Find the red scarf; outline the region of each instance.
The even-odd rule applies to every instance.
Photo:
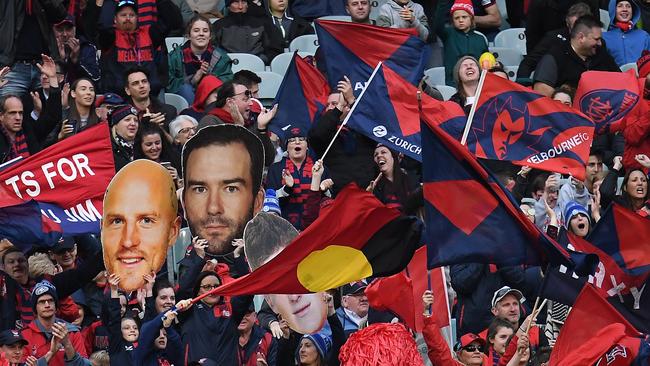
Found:
[[[615,24],[616,27],[620,29],[624,32],[627,32],[631,30],[633,26],[633,23],[630,21],[626,22],[616,21]]]
[[[234,124],[234,120],[229,111],[223,108],[213,108],[208,114],[215,116],[221,120],[225,123],[232,124]]]
[[[294,178],[294,184],[292,188],[293,193],[290,198],[289,203],[303,203],[306,197],[303,197],[302,192],[305,191],[309,191],[311,188],[312,170],[314,162],[308,155],[302,165],[303,166],[301,178],[298,178],[293,174],[300,168],[295,166],[295,164],[287,156],[285,164],[285,168]],[[300,174],[300,171],[297,172]],[[304,181],[305,183],[300,182]]]
[[[22,129],[16,133],[15,137],[12,141],[8,131],[4,127],[0,126],[0,130],[11,144],[10,149],[6,157],[5,161],[8,161],[18,157],[26,158],[30,156],[30,151],[29,153],[28,147],[25,136]]]

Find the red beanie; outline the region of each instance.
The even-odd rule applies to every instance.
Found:
[[[455,1],[450,10],[450,14],[453,15],[454,12],[458,10],[463,10],[470,14],[472,16],[474,16],[474,11],[473,7],[472,2],[471,0],[455,0]]]
[[[645,78],[650,72],[650,53],[648,50],[644,50],[641,55],[641,57],[637,60],[637,64],[638,74],[640,78]]]

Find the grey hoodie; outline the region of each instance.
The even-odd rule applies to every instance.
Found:
[[[420,39],[426,41],[429,35],[428,21],[423,8],[420,4],[417,4],[410,0],[404,5],[399,4],[394,0],[390,0],[380,7],[378,16],[376,21],[376,25],[384,27],[397,28],[416,28]],[[405,8],[409,8],[413,10],[415,18],[412,22],[402,20],[399,14],[399,11]]]

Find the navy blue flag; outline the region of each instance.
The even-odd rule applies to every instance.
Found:
[[[0,239],[7,239],[24,252],[27,252],[33,245],[37,245],[41,247],[50,247],[56,244],[62,235],[62,229],[59,225],[42,214],[41,209],[38,202],[32,200],[12,206],[8,206],[0,208]]]
[[[293,14],[303,18],[312,19],[324,16],[337,15],[347,15],[345,5],[347,0],[293,0],[291,3],[291,9]]]
[[[318,62],[324,62],[330,88],[335,89],[337,84],[345,75],[351,80],[356,96],[361,91],[378,63],[382,62],[405,79],[416,86],[422,78],[425,66],[428,60],[428,49],[423,41],[419,39],[415,29],[384,28],[371,25],[337,21],[317,20],[315,24],[319,42],[320,52],[325,57]]]
[[[326,106],[329,90],[326,80],[318,70],[299,56],[296,51],[286,73],[275,99],[274,104],[278,104],[278,111],[269,125],[270,130],[285,141],[287,133],[291,127],[299,127],[306,132],[310,130],[312,124]]]
[[[490,263],[507,266],[524,264],[541,265],[548,263],[563,264],[582,273],[591,273],[595,258],[578,255],[572,257],[567,250],[539,230],[518,208],[518,204],[499,182],[485,169],[469,151],[434,123],[428,121],[425,114],[421,129],[423,153],[423,171],[426,224],[426,241],[429,253],[428,268],[460,263]]]

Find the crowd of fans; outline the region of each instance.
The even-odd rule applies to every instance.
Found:
[[[314,33],[312,13],[300,16],[310,1],[261,0],[173,0],[3,0],[0,7],[0,164],[19,157],[25,158],[103,121],[109,124],[115,167],[118,171],[136,158],[158,162],[170,172],[180,196],[184,186],[181,159],[182,146],[202,127],[221,124],[243,125],[262,140],[265,154],[264,211],[281,215],[298,230],[306,229],[341,188],[351,181],[368,190],[384,203],[409,215],[422,214],[421,164],[347,128],[342,129],[323,163],[320,159],[356,99],[350,81],[345,77],[330,94],[326,108],[309,131],[291,127],[285,136],[276,136],[267,129],[279,106],[266,109],[257,99],[261,80],[253,71],[243,70],[232,74],[230,52],[257,54],[267,65],[298,36]],[[361,364],[359,353],[381,340],[397,348],[390,358],[403,365],[411,357],[436,365],[544,365],[570,308],[550,301],[538,314],[531,314],[531,304],[544,275],[539,267],[500,267],[489,264],[459,264],[448,267],[457,334],[452,353],[427,309],[436,301],[429,290],[422,295],[427,349],[418,359],[412,337],[393,315],[370,308],[363,281],[332,290],[327,294],[327,323],[321,332],[299,335],[265,303],[254,307],[251,297],[207,296],[194,305],[188,301],[244,273],[237,258],[214,256],[205,242],[195,236],[178,268],[178,279],[163,272],[145,276],[145,287],[131,294],[118,290],[119,277],[104,270],[101,244],[93,234],[63,239],[55,247],[22,252],[5,239],[0,244],[0,365],[314,365]],[[580,76],[587,70],[618,71],[623,64],[638,63],[639,84],[645,92],[638,108],[610,130],[594,136],[584,181],[501,162],[484,162],[521,203],[520,209],[541,230],[556,238],[562,230],[585,238],[612,201],[643,216],[649,216],[648,173],[650,166],[650,117],[647,100],[650,77],[650,6],[647,0],[573,1],[531,0],[526,9],[516,0],[507,2],[511,25],[526,25],[528,53],[519,67],[517,80],[561,103],[571,105]],[[491,41],[505,21],[493,0],[420,1],[388,0],[371,20],[369,0],[344,0],[351,22],[398,28],[415,28],[418,37],[427,42],[442,41],[446,83],[458,89],[451,99],[468,113],[475,99],[481,67],[477,59],[489,49],[484,36]],[[190,105],[180,112],[160,98],[165,91],[181,95]],[[182,34],[188,41],[167,51],[165,37]],[[600,8],[608,10],[612,25],[603,31],[598,17]],[[498,63],[488,71],[509,77]],[[425,91],[440,99],[438,90],[421,83]],[[315,64],[329,55],[317,52]]]

